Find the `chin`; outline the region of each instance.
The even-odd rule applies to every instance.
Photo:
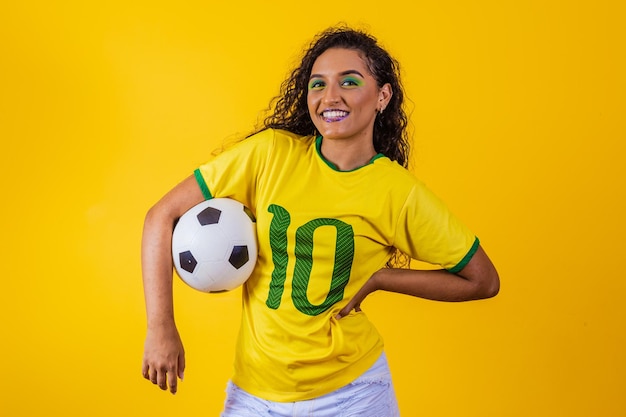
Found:
[[[335,129],[321,129],[323,130],[318,129],[318,130],[322,136],[326,139],[342,139],[348,136],[345,132],[342,132]]]

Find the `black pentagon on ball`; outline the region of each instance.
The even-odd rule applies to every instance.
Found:
[[[190,251],[184,251],[186,252],[181,252],[179,255],[180,265],[182,269],[192,274],[197,264],[197,262]]]
[[[238,269],[245,265],[249,261],[249,257],[248,248],[245,244],[241,246],[233,246],[233,250],[229,258],[229,263]]]
[[[243,205],[243,210],[244,212],[250,219],[253,223],[256,223],[256,219],[253,213],[248,207],[244,206]]]
[[[208,207],[198,213],[197,218],[199,222],[202,226],[213,224],[217,224],[219,221],[221,213],[221,210],[212,207]]]

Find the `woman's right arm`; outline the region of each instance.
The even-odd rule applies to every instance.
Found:
[[[168,387],[173,394],[177,391],[178,378],[182,379],[185,366],[185,358],[183,346],[174,320],[172,287],[173,275],[173,266],[171,252],[171,241],[173,228],[177,219],[190,208],[204,200],[201,190],[194,177],[190,176],[171,190],[148,211],[144,224],[141,253],[143,282],[147,319],[147,331],[142,368],[142,375],[165,391]]]

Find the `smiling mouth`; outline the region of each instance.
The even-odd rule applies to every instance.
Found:
[[[322,118],[327,122],[335,122],[340,121],[346,118],[349,114],[350,113],[345,111],[339,110],[326,110],[321,113]]]

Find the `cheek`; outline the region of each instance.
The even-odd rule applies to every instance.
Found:
[[[317,104],[318,100],[315,100],[315,98],[309,94],[307,96],[307,105],[309,113],[309,114],[313,119],[313,117],[317,112]]]
[[[315,101],[313,96],[309,93],[307,93],[307,103],[309,111],[310,111],[313,109],[314,105],[314,101]]]
[[[317,116],[317,115],[319,100],[316,100],[310,96],[307,96],[307,102],[309,118],[310,118],[313,124],[317,130],[319,132],[322,127],[321,125],[320,127],[320,120]]]

